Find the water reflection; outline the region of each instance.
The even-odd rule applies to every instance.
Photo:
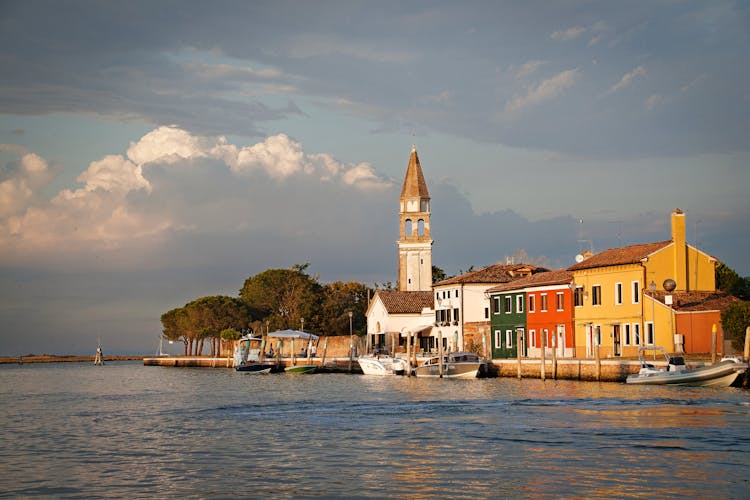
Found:
[[[467,381],[338,375],[286,376],[248,376],[225,370],[178,369],[111,364],[101,368],[67,365],[0,368],[0,394],[3,404],[0,458],[0,486],[6,495],[163,497],[169,495],[212,497],[302,496],[423,498],[446,497],[633,497],[671,496],[741,498],[747,491],[746,471],[750,461],[750,399],[746,391],[679,388],[637,388],[621,384],[505,379]]]

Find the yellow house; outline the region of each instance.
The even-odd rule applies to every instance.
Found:
[[[682,350],[681,336],[676,336],[675,310],[672,306],[671,293],[678,293],[715,290],[715,269],[716,259],[686,243],[685,232],[685,214],[678,208],[671,215],[671,240],[610,249],[586,258],[578,258],[579,262],[567,269],[573,273],[576,357],[595,357],[594,347],[599,345],[601,357],[635,356],[639,345],[655,344],[673,352]]]

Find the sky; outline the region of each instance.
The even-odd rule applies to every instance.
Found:
[[[451,275],[520,255],[553,268],[572,266],[576,253],[670,239],[669,214],[677,207],[687,212],[687,241],[748,277],[750,201],[750,3],[727,1],[412,1],[138,1],[120,2],[4,0],[0,8],[0,356],[39,353],[93,354],[100,337],[106,354],[153,354],[159,345],[161,313],[208,294],[237,295],[245,279],[268,269],[307,263],[321,281],[396,282],[397,272],[398,199],[411,148],[417,148],[432,200],[433,263]]]

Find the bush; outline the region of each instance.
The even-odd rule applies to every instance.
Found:
[[[750,324],[750,302],[737,302],[723,311],[721,315],[722,325],[726,338],[731,340],[733,348],[738,351],[743,351],[745,340],[745,330]]]

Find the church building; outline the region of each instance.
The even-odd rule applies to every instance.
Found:
[[[410,156],[399,202],[399,219],[400,225],[398,245],[398,290],[376,292],[367,310],[367,323],[368,345],[396,353],[407,332],[418,333],[431,329],[434,318],[432,291],[432,242],[430,228],[430,197],[416,150],[413,146]]]

